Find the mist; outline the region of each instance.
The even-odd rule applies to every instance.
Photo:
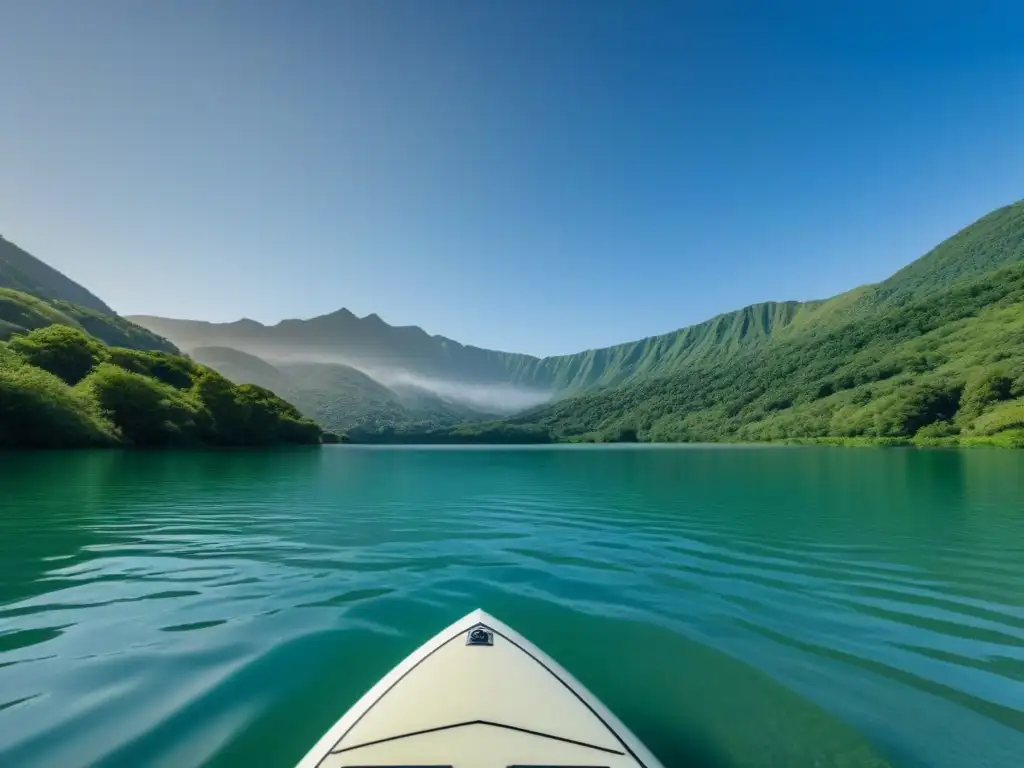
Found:
[[[368,371],[363,372],[389,387],[404,386],[425,390],[445,400],[458,402],[487,413],[506,415],[525,410],[548,401],[552,393],[504,384],[471,384],[427,378],[405,371],[372,373]]]
[[[549,391],[506,384],[492,384],[470,383],[428,377],[404,369],[369,366],[339,355],[326,354],[322,352],[295,352],[269,348],[261,350],[250,346],[245,351],[271,363],[316,363],[348,366],[390,388],[418,389],[447,401],[458,403],[487,414],[508,415],[548,402],[554,394]]]

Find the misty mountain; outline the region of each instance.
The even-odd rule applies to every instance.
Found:
[[[825,301],[759,303],[677,331],[611,347],[545,358],[466,346],[414,326],[394,327],[375,314],[360,318],[345,309],[308,320],[288,320],[269,326],[248,319],[222,324],[144,316],[121,318],[85,289],[5,240],[0,242],[0,334],[5,336],[57,323],[79,328],[114,346],[173,351],[170,341],[234,381],[258,384],[291,399],[301,411],[330,429],[387,435],[442,433],[446,429],[466,440],[492,434],[532,440],[547,434],[560,438],[621,432],[671,439],[707,439],[734,434],[757,438],[765,434],[736,421],[750,418],[774,424],[813,389],[824,398],[861,387],[877,373],[892,385],[911,369],[925,373],[940,363],[972,370],[962,351],[994,344],[991,355],[1014,358],[998,346],[1013,345],[982,322],[970,325],[971,313],[1015,304],[1016,267],[1024,260],[1024,201],[987,215],[881,283],[863,286]],[[955,349],[940,345],[891,365],[847,359],[861,349],[884,350],[933,331],[947,321],[978,328]],[[766,375],[796,380],[821,368],[809,390],[786,394],[785,382],[764,380]],[[688,414],[688,419],[719,401],[711,429],[672,421]],[[452,426],[518,414],[514,420],[473,428]],[[856,371],[833,380],[828,374],[846,366]],[[963,330],[952,326],[943,331],[951,339]],[[1004,318],[1014,328],[1016,316]]]
[[[332,362],[354,367],[393,389],[409,386],[434,393],[444,399],[494,413],[509,413],[528,408],[556,397],[618,384],[633,378],[665,372],[698,361],[722,358],[765,343],[772,335],[796,320],[802,310],[815,305],[795,302],[773,302],[747,307],[674,332],[624,344],[569,355],[544,358],[467,346],[441,336],[432,336],[416,326],[394,327],[375,315],[360,318],[345,309],[308,320],[288,320],[269,326],[247,319],[222,324],[148,316],[131,316],[133,321],[170,339],[185,350],[217,345],[243,351],[279,365],[286,362]]]
[[[209,366],[234,382],[255,384],[271,390],[292,402],[305,415],[314,419],[326,429],[339,433],[354,430],[371,431],[415,424],[422,427],[449,425],[472,420],[495,418],[496,412],[477,409],[454,400],[445,398],[408,380],[398,380],[389,387],[353,367],[335,363],[311,362],[282,362],[272,364],[254,355],[225,347],[198,347],[189,351],[195,361]]]
[[[821,323],[836,323],[903,303],[975,278],[1023,258],[1022,227],[1024,204],[1018,203],[990,213],[880,284],[864,286],[827,300],[768,302],[752,305],[676,331],[610,347],[545,358],[467,346],[415,326],[393,327],[374,314],[361,318],[344,309],[307,320],[287,320],[269,326],[247,319],[221,324],[138,315],[130,319],[187,349],[205,345],[223,345],[255,354],[277,363],[282,360],[335,362],[355,367],[386,385],[406,379],[442,397],[500,413],[526,409],[538,403],[717,364],[766,347],[775,339]]]
[[[512,439],[606,441],[713,441],[810,440],[1024,447],[1024,201],[986,215],[882,283],[859,288],[828,300],[801,305],[792,319],[767,342],[720,360],[711,359],[665,375],[640,378],[611,389],[600,390],[545,405],[505,422],[436,429],[432,434],[388,436],[393,440],[466,442],[510,434]]]

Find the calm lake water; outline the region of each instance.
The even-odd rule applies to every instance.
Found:
[[[357,697],[419,643],[473,608],[482,607],[519,630],[566,666],[630,726],[668,766],[1011,766],[1024,757],[1024,453],[802,448],[644,448],[404,449],[339,447],[271,453],[65,453],[0,455],[0,764],[15,766],[280,766],[289,768]]]

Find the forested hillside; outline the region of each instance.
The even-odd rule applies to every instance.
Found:
[[[716,364],[704,365],[608,391],[564,400],[511,420],[513,425],[543,427],[554,439],[684,441],[748,441],[814,438],[980,442],[1024,443],[1024,264],[1016,264],[903,304],[833,324],[812,324],[764,347]]]
[[[416,425],[419,429],[457,424],[468,419],[491,418],[494,414],[485,414],[468,407],[447,401],[428,391],[412,387],[388,387],[356,369],[341,364],[319,363],[279,363],[275,366],[256,356],[226,347],[200,347],[192,350],[191,355],[193,359],[214,369],[234,382],[255,384],[272,390],[296,405],[302,413],[314,419],[326,429],[333,432],[373,433],[381,430]]]
[[[859,287],[827,300],[756,304],[671,333],[567,356],[540,358],[468,347],[413,327],[392,327],[375,315],[359,318],[345,310],[309,320],[287,320],[269,327],[248,319],[223,325],[140,316],[148,331],[102,308],[0,289],[0,338],[23,339],[25,332],[58,323],[118,346],[174,351],[157,333],[165,333],[203,363],[234,379],[278,392],[329,429],[349,432],[359,440],[399,442],[530,442],[554,440],[615,441],[804,440],[1019,444],[1024,427],[1024,201],[985,216],[881,283]],[[453,384],[491,387],[499,401],[503,392],[527,392],[550,403],[497,421],[493,414],[513,412],[514,397],[490,410],[462,399]],[[61,276],[54,277],[17,250],[20,282],[50,280],[49,291],[85,291]]]
[[[88,290],[8,241],[0,237],[0,342],[15,333],[30,331],[56,323],[83,330],[108,344],[133,348],[177,352],[177,348],[162,337],[121,317]]]
[[[268,389],[250,385],[237,386],[214,370],[179,355],[176,347],[165,339],[121,317],[89,291],[6,240],[0,239],[0,448],[28,448],[106,446],[186,446],[209,445],[242,446],[321,442],[321,428]]]
[[[114,314],[113,310],[92,293],[43,262],[4,238],[0,236],[0,288],[8,288],[35,296],[45,300],[63,300],[105,314]]]
[[[399,370],[442,381],[509,385],[551,400],[717,364],[762,348],[775,339],[796,335],[805,327],[846,323],[948,288],[1024,258],[1024,203],[1016,203],[987,215],[880,284],[859,287],[829,300],[768,302],[725,313],[707,321],[672,332],[624,344],[567,355],[543,358],[465,346],[440,336],[431,336],[417,327],[391,327],[374,314],[362,319],[345,310],[309,320],[287,320],[270,327],[249,320],[220,324],[150,317],[133,319],[186,349],[215,343],[255,354],[317,360],[326,356],[374,375],[376,370]]]
[[[252,385],[236,385],[211,369],[177,355],[107,346],[79,329],[63,324],[53,324],[0,342],[0,448],[37,448],[123,445],[142,446],[180,446],[213,445],[239,446],[321,442],[321,428],[271,391]]]
[[[308,320],[287,320],[269,327],[250,320],[221,324],[134,315],[132,321],[165,336],[186,351],[212,346],[231,348],[260,357],[317,360],[333,358],[336,362],[369,371],[406,372],[429,379],[472,384],[501,384],[555,396],[616,384],[631,378],[667,371],[701,360],[726,357],[740,350],[759,346],[815,303],[770,302],[727,313],[700,324],[647,339],[571,355],[543,358],[466,346],[440,336],[431,336],[417,327],[391,327],[374,314],[362,319],[345,310]]]
[[[760,313],[744,310],[669,336],[698,339],[688,355],[653,352],[650,343],[638,342],[636,355],[603,370],[624,370],[626,360],[648,363],[642,375],[625,377],[622,384],[563,399],[503,421],[388,433],[374,438],[395,442],[646,441],[741,441],[794,440],[1024,445],[1024,203],[1016,203],[984,217],[881,284],[863,286],[826,301],[769,305]]]

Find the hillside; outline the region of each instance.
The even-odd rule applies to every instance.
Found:
[[[177,352],[177,348],[164,338],[119,316],[107,305],[85,288],[12,243],[0,237],[0,340],[9,338],[11,334],[28,331],[58,323],[83,330],[108,344],[138,349]]]
[[[200,347],[190,350],[189,356],[196,362],[208,366],[234,382],[254,384],[275,391],[284,391],[295,383],[279,369],[258,357],[226,347]]]
[[[238,446],[320,443],[321,429],[272,392],[250,384],[236,385],[211,369],[180,356],[162,352],[149,352],[107,346],[79,329],[55,323],[0,343],[0,448],[53,448],[127,445],[140,447],[193,446],[207,445]]]
[[[727,313],[700,324],[642,340],[571,355],[542,358],[465,346],[441,336],[431,336],[418,327],[392,327],[375,315],[359,318],[346,310],[307,320],[287,320],[269,327],[248,319],[224,324],[133,315],[130,320],[165,337],[186,350],[209,346],[225,346],[269,359],[328,359],[383,376],[400,371],[441,383],[499,384],[537,393],[536,402],[554,396],[620,383],[633,377],[666,372],[699,360],[728,356],[740,350],[758,346],[797,317],[806,305],[795,302],[770,302]],[[493,410],[503,410],[499,401]]]
[[[755,349],[765,344],[775,335],[799,319],[802,314],[817,306],[819,302],[803,303],[791,301],[762,303],[717,316],[707,321],[669,333],[619,345],[563,356],[532,358],[532,362],[522,363],[513,370],[514,381],[541,382],[560,396],[613,386],[637,379],[667,373],[697,364],[726,359],[747,350]]]
[[[35,296],[45,300],[63,300],[85,308],[109,315],[114,314],[113,310],[92,293],[43,262],[4,238],[0,236],[0,288],[8,288]]]
[[[207,365],[234,382],[255,384],[269,389],[287,398],[305,415],[314,419],[326,429],[335,432],[372,433],[399,425],[451,425],[465,420],[494,416],[479,413],[470,408],[446,401],[429,392],[409,387],[388,387],[354,368],[345,365],[326,363],[279,363],[275,366],[256,356],[226,347],[197,347],[190,352],[195,361]]]
[[[22,333],[57,323],[82,330],[110,345],[143,350],[178,352],[177,348],[165,339],[113,313],[106,313],[57,299],[47,300],[8,288],[0,288],[0,342],[17,333]]]
[[[865,304],[876,305],[884,301],[897,305],[948,288],[961,282],[972,280],[1002,267],[1024,260],[1024,200],[992,212],[948,239],[924,256],[908,265],[880,284]]]
[[[214,370],[179,355],[176,347],[167,340],[123,318],[86,289],[0,237],[0,448],[122,446],[274,445],[284,443],[320,443],[322,429],[268,389],[246,384],[237,386]]]
[[[229,347],[274,361],[281,359],[332,362],[384,373],[401,371],[414,373],[425,378],[478,383],[507,383],[510,379],[510,370],[533,358],[525,355],[508,354],[466,346],[440,336],[431,336],[416,326],[395,327],[388,324],[374,313],[361,319],[344,308],[332,313],[306,320],[291,319],[269,326],[247,319],[222,324],[147,316],[133,316],[129,319],[171,340],[184,350],[211,345]]]
[[[0,288],[0,337],[59,322],[120,346],[162,349],[163,335],[229,378],[277,391],[326,427],[369,441],[434,442],[530,442],[552,440],[869,440],[950,442],[1019,441],[1024,392],[1024,351],[1020,344],[1024,281],[1024,201],[985,216],[884,281],[820,301],[764,303],[729,312],[693,326],[630,343],[563,356],[542,358],[465,346],[415,327],[393,327],[374,314],[360,319],[346,309],[309,320],[286,320],[270,327],[251,320],[220,324],[142,316],[128,320],[60,298],[43,299]]]
[[[858,288],[831,299],[806,302],[766,302],[723,314],[699,324],[634,342],[567,355],[541,358],[464,346],[444,337],[429,335],[418,327],[391,327],[374,314],[361,319],[346,310],[307,320],[287,320],[269,327],[251,320],[222,324],[141,316],[132,319],[186,349],[209,344],[225,345],[271,359],[330,360],[357,368],[385,386],[397,372],[419,376],[424,390],[449,394],[443,400],[451,405],[461,402],[452,384],[478,384],[496,387],[489,408],[476,404],[473,410],[507,414],[522,408],[522,403],[551,401],[716,366],[798,336],[808,329],[837,326],[872,316],[1024,259],[1024,202],[1018,202],[985,216],[883,282]],[[348,387],[344,409],[361,408],[360,396]],[[331,409],[329,386],[316,408]],[[397,412],[384,420],[401,426]],[[372,386],[365,391],[371,399],[375,396]],[[432,429],[446,422],[433,420]]]
[[[1017,263],[973,280],[956,281],[951,287],[844,322],[808,326],[733,359],[631,384],[617,389],[564,400],[512,419],[510,425],[543,430],[551,439],[685,441],[820,439],[853,440],[859,439],[943,443],[990,442],[1024,446],[1024,263]]]
[[[692,441],[812,440],[1024,445],[1024,203],[1016,203],[987,215],[881,283],[861,287],[825,301],[763,305],[732,313],[658,339],[679,345],[667,349],[652,340],[564,358],[566,365],[581,365],[591,359],[602,374],[590,376],[596,388],[536,408],[504,421],[391,432],[376,439],[399,442]],[[576,369],[564,380],[580,375]]]

